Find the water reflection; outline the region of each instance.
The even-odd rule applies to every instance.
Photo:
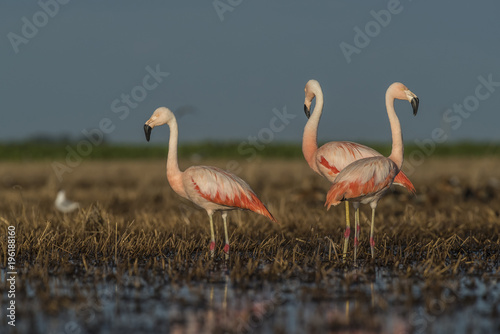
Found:
[[[278,282],[231,282],[229,271],[221,270],[212,282],[180,283],[170,282],[164,277],[133,276],[128,273],[115,279],[75,279],[71,277],[51,278],[46,288],[39,282],[23,282],[17,297],[20,319],[16,328],[17,332],[82,333],[155,333],[160,332],[183,333],[299,333],[310,332],[333,333],[444,333],[493,332],[500,328],[500,279],[494,275],[479,277],[463,276],[430,285],[422,279],[400,277],[382,269],[370,276],[356,271],[335,273],[330,280],[317,283],[304,283],[297,279],[285,280]],[[1,286],[5,286],[5,271],[0,271]],[[1,319],[1,326],[6,329],[5,319]]]

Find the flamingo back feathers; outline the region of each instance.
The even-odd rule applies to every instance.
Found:
[[[278,222],[264,205],[246,182],[237,176],[219,168],[208,166],[196,166],[188,169],[190,176],[190,180],[197,194],[206,200],[213,203],[227,207],[245,209],[258,213],[266,217],[272,221],[278,223]]]
[[[360,159],[376,156],[381,156],[381,154],[366,146],[351,142],[343,141],[336,142],[330,142],[323,145],[317,150],[316,159],[318,165],[318,169],[322,172],[321,174],[333,182],[333,179],[339,172],[350,164]]]
[[[337,142],[329,142],[320,147],[317,152],[317,162],[322,175],[328,178],[332,183],[339,172],[355,161],[366,158],[375,157],[384,157],[380,153],[369,147],[356,143],[345,141],[339,141]],[[404,173],[401,170],[397,175],[394,181],[394,184],[404,187],[410,192],[415,193],[416,191],[412,183]]]
[[[327,194],[326,205],[329,210],[330,206],[339,204],[341,201],[351,199],[358,199],[376,194],[389,187],[392,183],[398,170],[396,165],[390,159],[383,157],[372,157],[356,161],[341,171],[336,178]]]
[[[328,174],[333,176],[339,173],[340,172],[335,166],[330,164],[325,158],[324,156],[321,156],[320,161],[319,163],[327,169],[329,170],[328,173]]]

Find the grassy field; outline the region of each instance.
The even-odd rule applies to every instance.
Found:
[[[0,223],[3,236],[9,226],[16,226],[17,301],[18,332],[104,333],[153,332],[168,330],[172,332],[374,332],[494,332],[499,330],[500,294],[500,158],[492,154],[481,157],[430,157],[410,176],[417,190],[416,197],[397,186],[379,202],[375,225],[376,259],[371,261],[368,239],[370,210],[362,206],[359,267],[352,264],[352,239],[347,263],[341,261],[345,223],[343,205],[327,211],[323,206],[328,184],[312,172],[302,159],[257,159],[250,163],[241,158],[239,175],[247,181],[281,224],[275,224],[256,214],[234,210],[229,216],[231,255],[227,262],[222,258],[223,230],[220,215],[216,216],[216,257],[211,259],[208,252],[209,226],[206,214],[175,194],[168,185],[165,174],[165,159],[105,161],[87,160],[67,174],[60,185],[49,161],[5,162],[0,165]],[[83,207],[75,213],[61,214],[54,209],[55,194],[62,186],[69,196]],[[6,307],[6,270],[1,270],[2,310]],[[2,240],[0,255],[1,269],[7,265],[7,243]],[[226,168],[226,159],[201,161],[205,164]],[[181,170],[193,164],[185,158],[180,162]],[[3,316],[0,325],[6,329],[7,319]]]

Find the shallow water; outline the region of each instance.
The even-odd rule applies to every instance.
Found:
[[[90,277],[51,277],[44,292],[38,282],[20,282],[16,298],[17,312],[16,327],[7,326],[6,316],[2,316],[1,325],[13,333],[149,333],[167,332],[176,333],[325,333],[500,333],[500,275],[486,274],[479,277],[462,274],[443,281],[409,277],[383,269],[357,269],[332,273],[329,278],[318,283],[305,283],[294,279],[280,282],[231,282],[228,270],[223,268],[210,273],[211,281],[184,283],[178,284],[151,272],[144,272],[139,276],[126,274],[114,278],[112,273],[105,279]],[[2,315],[6,304],[6,294],[2,293]],[[6,276],[2,269],[1,281],[4,288]],[[46,292],[48,300],[39,296]]]

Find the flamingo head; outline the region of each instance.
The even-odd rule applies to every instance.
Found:
[[[175,120],[175,116],[171,110],[165,107],[160,107],[155,110],[153,114],[150,118],[144,125],[144,130],[147,141],[149,142],[152,129],[156,126],[159,126],[170,123],[173,120]]]
[[[402,100],[407,100],[411,103],[414,115],[417,115],[419,104],[419,100],[417,96],[407,88],[404,84],[397,82],[396,82],[389,86],[389,87],[386,94],[388,95],[392,95],[394,98]]]
[[[304,107],[304,111],[308,119],[310,116],[310,106],[311,108],[312,101],[318,94],[322,94],[321,86],[317,80],[312,79],[308,81],[305,87],[305,96]]]

